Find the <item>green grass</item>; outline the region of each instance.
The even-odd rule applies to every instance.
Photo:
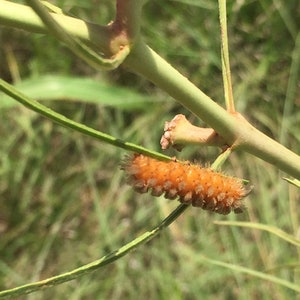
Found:
[[[123,245],[156,225],[175,207],[177,203],[134,193],[125,183],[124,175],[120,169],[120,163],[126,152],[56,125],[21,106],[0,107],[1,124],[0,163],[0,290],[42,279],[71,270],[99,258]],[[259,299],[294,299],[296,294],[288,288],[215,264],[211,260],[224,262],[267,273],[299,285],[299,255],[296,247],[268,232],[248,228],[218,225],[213,222],[218,220],[257,222],[277,227],[296,237],[300,223],[298,211],[299,191],[281,179],[282,174],[273,167],[251,156],[241,153],[234,153],[224,167],[226,172],[249,180],[254,187],[253,193],[245,200],[248,210],[242,215],[221,216],[190,208],[168,229],[153,240],[114,263],[79,279],[19,299],[69,299]],[[171,119],[176,113],[184,113],[195,123],[201,124],[191,114],[146,80],[121,69],[110,72],[96,72],[75,58],[52,38],[2,27],[0,56],[4,61],[0,65],[1,78],[21,84],[28,82],[34,87],[42,83],[34,81],[49,74],[59,79],[65,74],[70,79],[80,76],[88,77],[99,83],[99,89],[95,89],[92,99],[100,100],[95,104],[81,94],[82,101],[70,102],[75,97],[67,92],[55,102],[45,99],[47,105],[73,119],[125,140],[158,150],[164,122]],[[284,117],[292,122],[285,130],[285,145],[296,151],[300,148],[299,113],[299,74],[290,75],[291,64],[300,57],[292,56],[299,27],[299,0],[285,2],[260,0],[245,2],[230,1],[228,9],[230,51],[236,107],[259,128],[277,140],[281,137],[282,114],[287,96],[288,81],[294,82],[293,106]],[[143,32],[147,43],[219,103],[224,104],[221,70],[218,15],[217,6],[210,1],[148,1],[143,10]],[[110,1],[92,3],[72,0],[55,2],[70,12],[89,20],[106,23],[112,18],[113,7]],[[190,147],[178,154],[170,149],[167,154],[204,163],[213,161],[217,154],[217,149]],[[122,106],[106,104],[115,95],[116,100],[129,99],[131,104]],[[50,87],[44,83],[45,96]],[[74,90],[78,87],[74,80]]]

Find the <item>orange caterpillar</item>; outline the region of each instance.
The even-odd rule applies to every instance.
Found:
[[[127,173],[127,181],[137,192],[146,193],[150,188],[152,196],[160,196],[163,194],[168,199],[172,200],[178,198],[180,202],[222,214],[229,214],[232,210],[236,213],[242,212],[243,206],[241,199],[249,194],[251,189],[245,188],[241,179],[223,175],[208,168],[204,168],[199,165],[195,165],[188,162],[184,163],[176,161],[160,161],[141,154],[134,154],[133,156],[128,156],[123,162],[121,168]]]

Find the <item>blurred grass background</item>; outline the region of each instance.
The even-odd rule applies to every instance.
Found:
[[[126,184],[119,165],[126,152],[63,128],[12,102],[0,102],[1,123],[0,166],[0,290],[62,273],[94,260],[121,246],[154,226],[175,207],[178,203],[134,193]],[[245,200],[248,210],[240,215],[221,216],[197,209],[190,209],[158,237],[116,262],[88,276],[21,298],[27,299],[115,299],[292,299],[297,296],[286,288],[215,266],[198,259],[200,254],[218,260],[262,271],[299,284],[299,253],[297,248],[267,233],[249,229],[216,225],[215,220],[234,220],[258,222],[278,227],[299,238],[299,192],[281,179],[282,174],[272,166],[244,153],[234,153],[224,167],[226,173],[248,179],[254,186],[253,193]],[[44,101],[47,105],[73,119],[115,136],[159,151],[159,142],[164,123],[178,113],[183,113],[195,124],[203,124],[154,85],[122,68],[109,72],[97,72],[86,65],[51,37],[0,27],[0,73],[2,78],[17,85],[21,90]],[[295,43],[300,27],[300,4],[298,0],[282,1],[253,0],[249,1],[228,1],[228,21],[231,62],[236,106],[254,125],[296,152],[300,151],[300,91],[299,72],[291,72],[291,67],[299,58],[300,53],[295,53]],[[217,1],[203,0],[148,1],[143,10],[143,34],[148,44],[221,105],[223,100]],[[114,17],[114,1],[90,1],[62,0],[53,2],[69,13],[89,21],[105,24]],[[190,147],[178,153],[168,149],[167,154],[203,163],[212,162],[218,153],[218,149]]]

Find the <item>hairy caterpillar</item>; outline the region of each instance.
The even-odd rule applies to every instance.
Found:
[[[168,199],[174,199],[178,198],[180,202],[187,204],[191,204],[196,207],[222,214],[229,214],[232,210],[236,213],[242,212],[243,206],[241,199],[249,194],[251,189],[245,187],[241,179],[224,175],[224,174],[187,162],[182,163],[177,161],[160,161],[144,155],[139,154],[135,154],[126,158],[123,162],[121,167],[126,173],[127,177],[127,181],[137,192],[146,193],[150,189],[153,196],[160,196],[163,194]]]

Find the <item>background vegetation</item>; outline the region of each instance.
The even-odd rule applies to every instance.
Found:
[[[134,193],[126,184],[119,166],[126,152],[58,126],[17,104],[3,101],[0,105],[1,124],[0,163],[0,290],[61,273],[96,259],[119,247],[158,223],[178,203]],[[258,222],[278,227],[299,238],[300,219],[297,190],[283,181],[279,172],[273,167],[249,155],[234,152],[224,169],[227,173],[249,179],[254,186],[254,191],[246,200],[247,212],[241,215],[220,216],[197,209],[190,209],[161,235],[117,262],[81,279],[30,295],[27,299],[63,299],[67,294],[69,299],[183,299],[271,299],[290,299],[296,295],[286,288],[233,272],[203,261],[202,256],[267,272],[292,282],[299,282],[299,255],[295,247],[267,233],[251,229],[215,225],[214,220],[236,220]],[[151,83],[121,68],[110,72],[97,72],[78,59],[52,37],[0,27],[0,77],[14,83],[27,94],[43,99],[49,106],[73,119],[118,137],[158,150],[164,122],[171,119],[176,113],[184,113],[195,125],[201,122]],[[292,56],[300,26],[300,5],[298,0],[282,1],[228,1],[228,21],[233,81],[237,110],[246,116],[257,127],[296,152],[300,150],[300,89],[299,74],[291,74],[291,66],[300,54]],[[217,1],[201,0],[149,1],[143,9],[143,34],[148,44],[222,106],[223,98]],[[66,11],[81,18],[103,24],[109,22],[114,13],[114,1],[88,1],[67,0],[54,2]],[[190,147],[178,154],[169,149],[168,154],[205,163],[212,161],[218,153],[217,149]],[[86,80],[76,81],[77,76],[93,79],[92,83]]]

